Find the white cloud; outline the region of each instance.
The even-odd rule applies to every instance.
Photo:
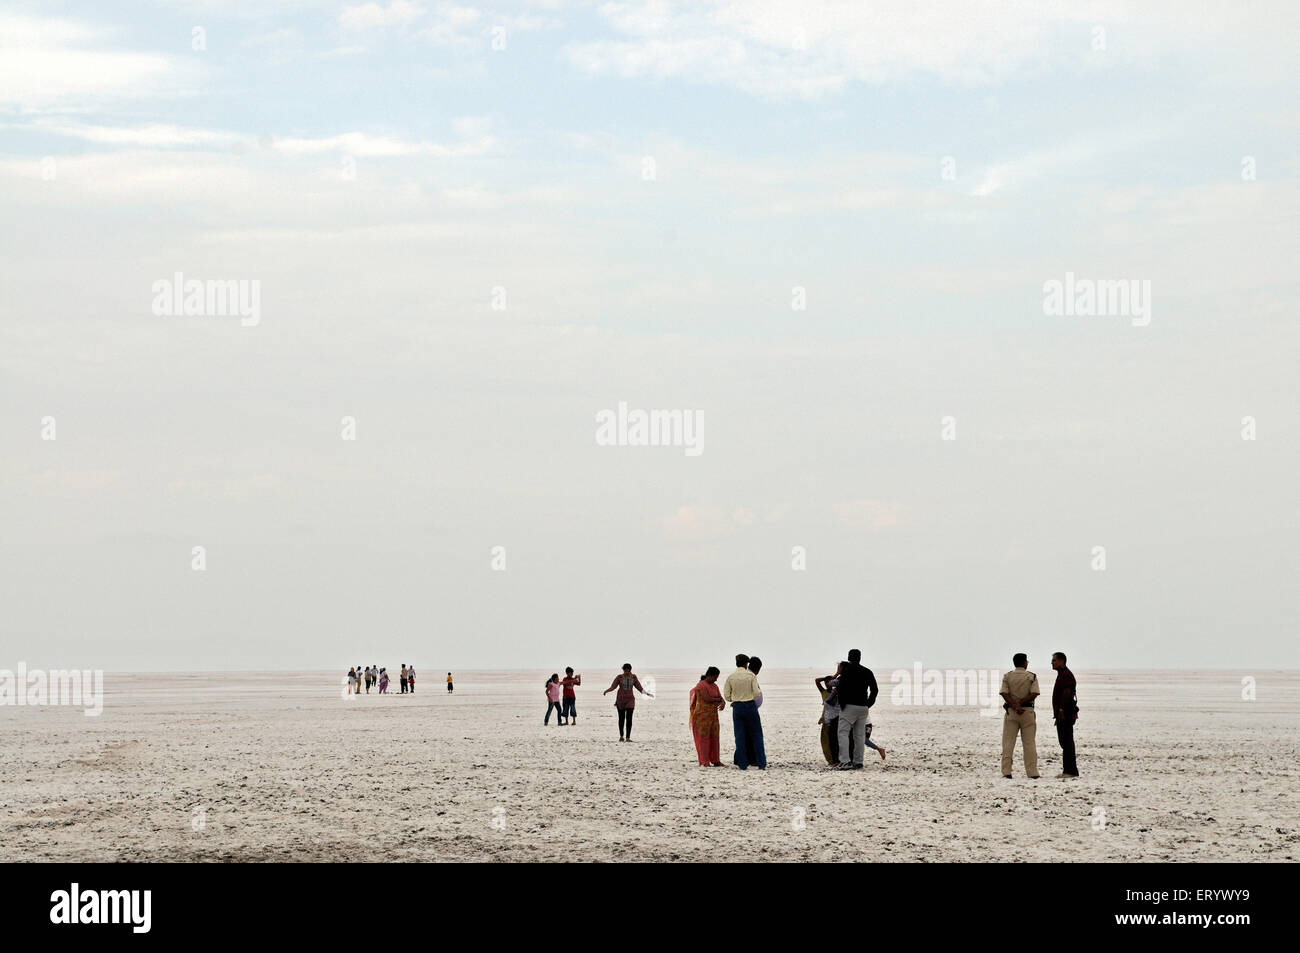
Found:
[[[1104,136],[1081,137],[1054,147],[1032,151],[1023,155],[987,166],[970,194],[981,197],[1012,188],[1019,188],[1036,183],[1046,176],[1058,177],[1067,172],[1086,168],[1104,160],[1112,164],[1117,155],[1158,140],[1169,130],[1152,126],[1144,129],[1108,130]]]
[[[108,126],[43,119],[24,126],[11,125],[7,128],[24,128],[43,133],[74,138],[99,145],[146,148],[218,147],[228,148],[245,138],[233,132],[155,123],[136,126]]]
[[[1084,70],[1125,61],[1149,65],[1170,50],[1196,50],[1203,59],[1239,55],[1242,66],[1254,69],[1262,56],[1277,62],[1288,55],[1273,33],[1251,28],[1250,17],[1203,11],[1191,18],[1182,5],[1166,0],[1137,6],[1101,0],[1031,2],[1027,0],[984,0],[960,5],[944,0],[879,0],[870,4],[854,0],[694,0],[625,0],[601,5],[600,14],[618,36],[572,43],[565,50],[574,67],[590,74],[669,79],[729,86],[766,98],[818,98],[854,82],[877,84],[932,77],[956,85],[982,85],[1048,69]],[[1284,3],[1255,4],[1271,21],[1296,23],[1297,14]],[[1107,29],[1107,47],[1101,55],[1092,48],[1093,28]]]
[[[274,149],[289,155],[310,155],[326,153],[348,154],[357,157],[387,157],[428,156],[445,158],[483,154],[495,146],[495,140],[488,136],[474,141],[451,145],[422,141],[413,141],[384,136],[374,136],[356,132],[351,132],[333,136],[308,138],[287,138],[274,140]]]
[[[43,19],[0,13],[0,108],[26,112],[58,107],[87,105],[114,98],[175,88],[180,63],[176,58],[155,52],[103,48],[109,32],[82,23],[60,19]]]
[[[341,28],[352,30],[362,30],[407,25],[424,16],[425,9],[418,4],[407,0],[393,0],[387,7],[371,2],[356,6],[345,6],[338,16]]]
[[[505,34],[533,32],[557,26],[558,20],[527,13],[513,14],[463,6],[449,2],[442,2],[436,6],[429,23],[421,32],[421,36],[438,46],[463,49],[478,49],[485,45],[489,34],[496,29],[504,30]]]
[[[268,140],[258,147],[248,136],[231,131],[162,124],[131,126],[108,126],[40,119],[25,125],[9,124],[4,128],[23,129],[78,139],[99,145],[147,149],[165,149],[195,147],[211,151],[256,147],[275,151],[288,156],[305,156],[335,153],[369,158],[429,156],[447,158],[481,155],[497,147],[498,142],[490,133],[491,121],[478,116],[454,120],[453,127],[462,140],[449,144],[372,135],[356,131],[333,135],[312,137],[296,136]]]
[[[439,3],[430,23],[421,32],[421,36],[438,46],[467,49],[480,45],[481,41],[479,22],[483,14],[475,8],[464,7],[451,3]]]

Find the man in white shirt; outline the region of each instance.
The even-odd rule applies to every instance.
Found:
[[[723,690],[724,699],[732,705],[733,729],[736,747],[733,761],[742,770],[746,770],[751,762],[749,752],[753,751],[753,763],[760,769],[766,769],[766,759],[757,704],[761,691],[755,673],[749,670],[750,657],[739,653],[736,657],[737,669],[727,677]]]

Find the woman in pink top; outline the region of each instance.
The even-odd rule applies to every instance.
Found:
[[[544,721],[544,725],[548,724],[550,715],[553,708],[557,716],[557,727],[562,716],[560,700],[561,696],[561,686],[558,673],[554,673],[547,682],[545,688],[548,705]]]

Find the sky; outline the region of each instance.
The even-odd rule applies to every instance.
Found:
[[[0,24],[0,666],[150,670],[332,669],[407,661],[423,668],[706,667],[744,650],[776,668],[826,667],[857,646],[872,667],[1005,667],[1016,650],[1041,667],[1058,648],[1079,668],[1299,668],[1298,581],[1300,92],[1293,63],[1300,8],[1292,2],[520,2],[483,6],[415,0],[353,4],[287,0],[89,2],[5,3]],[[599,441],[597,417],[620,406],[694,415],[701,452]],[[257,311],[157,307],[157,285],[174,277],[257,287]],[[1135,282],[1128,311],[1048,313],[1047,287],[1065,282]]]

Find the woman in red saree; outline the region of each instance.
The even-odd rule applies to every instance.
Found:
[[[716,684],[720,672],[718,668],[710,666],[689,695],[690,720],[697,752],[698,761],[701,766],[722,766],[720,759],[720,734],[718,713],[725,708],[725,702]]]

